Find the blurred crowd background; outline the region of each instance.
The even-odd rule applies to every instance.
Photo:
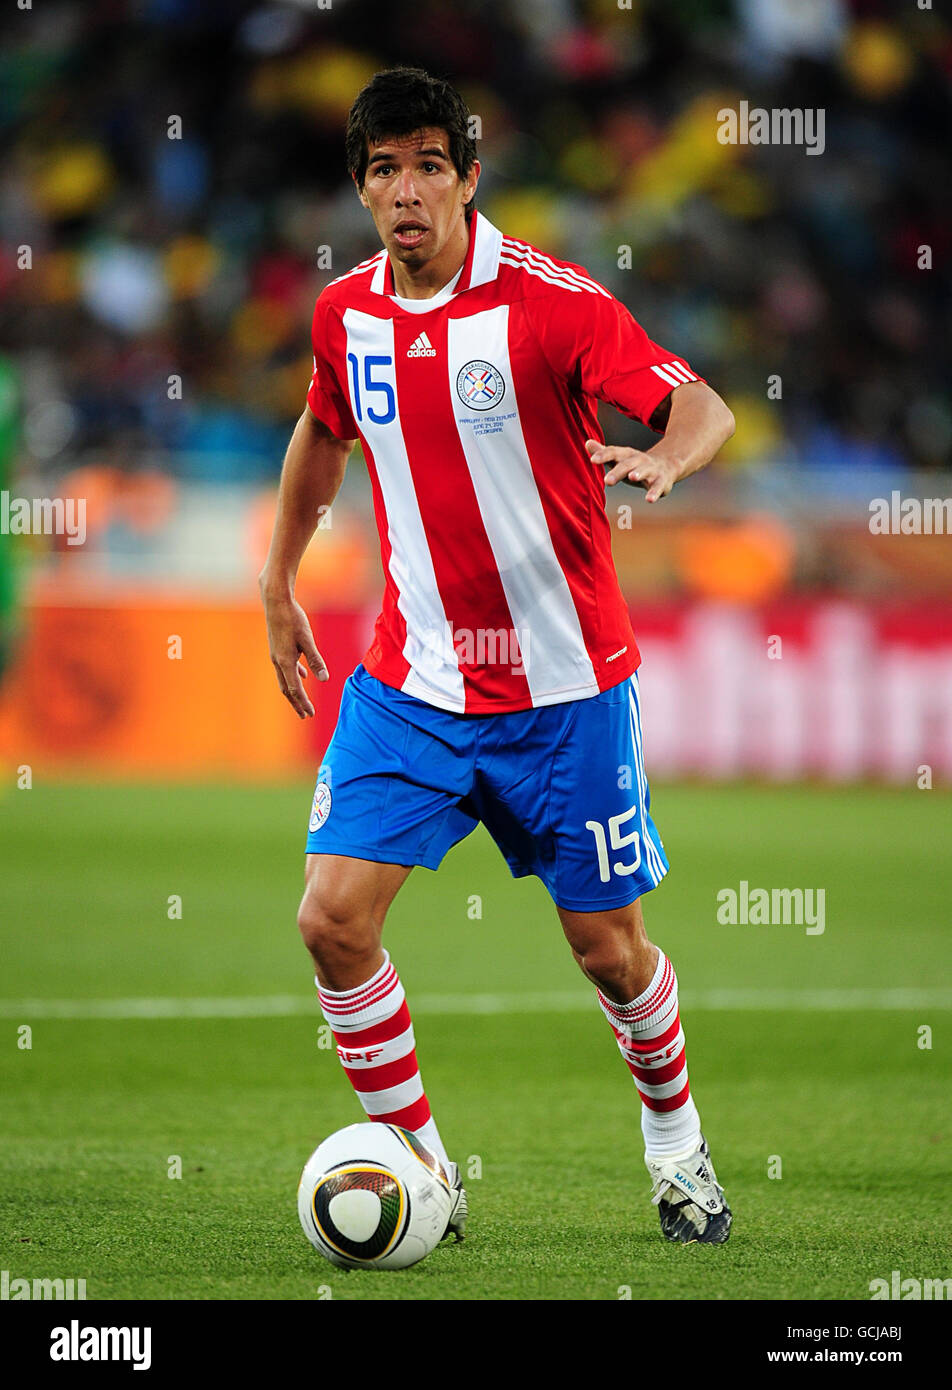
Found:
[[[310,324],[316,293],[380,245],[343,167],[343,123],[356,92],[381,66],[414,63],[455,80],[481,124],[479,206],[502,229],[587,268],[625,301],[655,339],[686,357],[731,403],[739,428],[715,469],[616,536],[619,571],[629,596],[694,596],[752,602],[802,590],[880,597],[949,593],[952,577],[947,538],[870,537],[868,502],[895,489],[947,496],[952,436],[950,393],[952,22],[935,8],[870,0],[380,0],[43,0],[24,10],[8,4],[0,22],[0,485],[30,496],[70,493],[87,499],[88,539],[80,554],[56,538],[23,545],[31,560],[80,575],[250,592],[267,542],[279,463],[311,377]],[[329,532],[304,569],[316,601],[372,603],[380,587],[367,484],[355,460]],[[744,101],[761,108],[823,108],[825,148],[720,143],[718,111]],[[605,428],[616,442],[646,443],[647,431],[606,412]],[[10,590],[8,537],[0,536],[0,608]]]
[[[455,78],[482,124],[480,205],[503,229],[586,266],[628,303],[657,339],[685,353],[731,400],[741,422],[736,463],[792,461],[823,469],[870,465],[935,469],[947,466],[951,439],[949,322],[952,209],[948,171],[952,26],[936,12],[870,0],[633,0],[629,10],[612,0],[425,0],[409,5],[360,0],[260,4],[231,0],[119,0],[81,5],[48,0],[28,11],[5,6],[0,90],[3,160],[0,178],[0,338],[24,399],[24,447],[39,474],[89,455],[127,470],[158,454],[171,474],[212,479],[270,478],[302,401],[309,369],[308,327],[319,286],[377,248],[373,228],[350,188],[342,158],[342,125],[355,92],[381,65],[415,62]],[[796,147],[724,145],[715,140],[717,109],[745,98],[756,106],[826,108],[826,150],[817,158]],[[781,375],[782,401],[766,400],[767,370]],[[32,273],[17,269],[18,246],[32,247]],[[171,374],[183,377],[183,402],[167,399]],[[317,246],[331,248],[331,269],[317,271]],[[622,245],[632,247],[631,270],[617,268]],[[918,268],[921,245],[931,247],[932,270]]]

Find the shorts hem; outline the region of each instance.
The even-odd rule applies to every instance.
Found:
[[[611,910],[630,905],[658,886],[664,880],[665,874],[656,883],[650,882],[642,886],[639,891],[613,898],[604,898],[595,903],[588,899],[557,897],[553,892],[551,895],[556,906],[570,911],[583,912],[594,912]]]
[[[320,845],[313,845],[309,835],[306,845],[306,854],[328,854],[365,860],[371,862],[398,865],[404,867],[422,867],[432,870],[438,869],[446,853],[411,855],[405,852],[396,853],[390,852],[377,846],[357,845],[350,843],[345,847],[335,844],[330,846]]]

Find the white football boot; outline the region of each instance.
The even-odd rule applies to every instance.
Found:
[[[468,1205],[466,1193],[461,1180],[457,1163],[450,1163],[447,1168],[447,1176],[451,1187],[456,1193],[455,1203],[450,1214],[446,1230],[441,1239],[445,1240],[448,1235],[454,1235],[457,1242],[463,1241],[465,1237],[465,1230],[468,1213]]]
[[[688,1157],[680,1159],[644,1159],[653,1183],[652,1202],[658,1206],[662,1232],[667,1240],[687,1244],[696,1242],[718,1244],[725,1243],[729,1237],[732,1221],[732,1213],[717,1182],[707,1143],[702,1134],[700,1151]]]

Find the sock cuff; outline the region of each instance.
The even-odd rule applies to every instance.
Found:
[[[391,962],[388,952],[384,951],[384,961],[377,971],[364,983],[347,991],[338,992],[324,989],[315,978],[320,1005],[325,1018],[334,1031],[360,1028],[387,1019],[397,1012],[405,1001],[405,994],[397,973]]]
[[[654,976],[645,991],[629,1003],[619,1004],[606,998],[601,991],[597,991],[599,1003],[611,1023],[629,1032],[642,1032],[655,1028],[677,1009],[678,1002],[677,979],[673,966],[663,951],[659,950],[659,956]]]
[[[345,1002],[360,994],[380,981],[385,976],[391,964],[389,953],[385,948],[383,954],[383,962],[376,972],[365,982],[347,991],[336,992],[323,987],[315,975],[314,982],[320,996],[331,1001],[340,1001]]]

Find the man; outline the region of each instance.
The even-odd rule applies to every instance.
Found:
[[[463,1237],[466,1195],[440,1138],[420,1078],[408,1004],[380,936],[389,906],[415,864],[436,868],[449,848],[483,821],[517,876],[536,873],[550,890],[573,956],[592,983],[641,1095],[646,1158],[666,1238],[722,1244],[732,1223],[691,1099],[672,964],[645,935],[640,899],[669,868],[651,816],[642,756],[637,675],[640,658],[615,575],[603,486],[625,480],[643,487],[651,504],[710,460],[734,429],[730,410],[682,359],[652,343],[624,306],[583,271],[502,234],[473,208],[480,168],[465,105],[453,88],[415,68],[378,72],[351,107],[345,143],[349,169],[385,249],[328,285],[317,301],[313,325],[314,377],[285,459],[271,550],[260,580],[274,665],[282,692],[302,719],[313,714],[300,659],[319,681],[328,674],[293,590],[297,567],[319,517],[338,491],[352,446],[359,435],[370,474],[387,586],[372,646],[344,688],[338,725],[320,769],[310,822],[300,928],[315,965],[319,999],[347,1073],[369,1117],[409,1129],[443,1161],[458,1196],[448,1230]],[[597,422],[596,397],[665,432],[647,452],[604,445]]]

